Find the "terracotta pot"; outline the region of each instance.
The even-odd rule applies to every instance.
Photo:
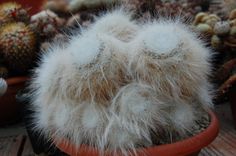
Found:
[[[8,86],[6,93],[2,96],[0,98],[0,123],[1,127],[3,125],[12,123],[18,120],[20,115],[20,109],[21,107],[19,103],[17,103],[16,99],[16,95],[19,90],[23,88],[25,83],[27,79],[27,77],[16,77],[12,78],[6,79]]]
[[[165,156],[191,156],[198,155],[198,154],[202,148],[206,147],[208,145],[215,139],[218,134],[219,130],[219,123],[215,115],[212,111],[209,111],[210,116],[211,118],[211,122],[207,129],[206,129],[202,132],[194,136],[184,140],[175,143],[162,145],[151,147],[145,149],[141,149],[142,153],[143,151],[148,156],[158,156],[156,155]],[[77,147],[73,144],[71,144],[68,140],[64,139],[55,139],[55,145],[62,151],[71,156],[97,156],[99,155],[99,151],[87,146],[83,145],[79,147]],[[108,155],[110,154],[106,154],[104,155]]]
[[[14,2],[14,1],[22,5],[23,7],[30,8],[29,13],[32,15],[40,11],[43,4],[45,0],[1,0],[0,3],[0,4],[4,2]]]

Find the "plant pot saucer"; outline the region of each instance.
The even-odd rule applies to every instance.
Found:
[[[159,155],[164,156],[185,156],[198,155],[198,154],[202,148],[206,147],[208,145],[215,139],[218,134],[219,130],[219,123],[217,118],[215,114],[211,111],[209,111],[209,116],[210,114],[211,121],[209,125],[205,130],[198,134],[189,138],[170,144],[159,145],[142,149],[139,155],[155,156]],[[62,151],[71,156],[98,156],[100,152],[97,150],[92,148],[85,145],[78,147],[75,145],[69,142],[67,139],[63,138],[56,138],[58,139],[54,139],[54,142],[57,148],[58,148]],[[112,154],[106,154],[106,151],[104,155],[108,156],[112,156]]]

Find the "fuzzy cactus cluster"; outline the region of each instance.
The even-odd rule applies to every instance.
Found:
[[[94,147],[102,151],[112,151],[113,155],[120,152],[126,155],[130,152],[136,153],[139,147],[147,147],[179,140],[195,134],[199,128],[197,123],[204,119],[209,122],[207,112],[211,104],[211,85],[208,81],[208,76],[211,72],[209,60],[212,54],[189,28],[177,20],[157,20],[140,23],[132,18],[134,16],[129,12],[121,9],[110,12],[100,17],[89,27],[78,34],[71,36],[68,43],[54,42],[42,58],[39,66],[35,71],[31,85],[32,108],[35,112],[34,116],[34,130],[38,131],[48,139],[57,139],[64,138],[68,139],[77,146],[84,144]]]
[[[210,44],[212,47],[219,51],[223,51],[228,48],[230,48],[230,50],[234,50],[236,46],[236,9],[233,9],[228,16],[228,18],[224,20],[215,14],[210,14],[202,12],[197,14],[193,23],[195,26],[196,30],[205,35],[209,38]]]

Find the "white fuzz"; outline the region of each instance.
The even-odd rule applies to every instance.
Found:
[[[137,154],[136,148],[152,146],[158,143],[165,143],[178,140],[178,136],[182,139],[193,133],[196,122],[200,120],[211,102],[210,92],[211,86],[206,78],[210,72],[209,59],[210,53],[187,27],[178,22],[170,21],[159,21],[147,23],[140,27],[131,20],[129,13],[118,10],[103,16],[87,30],[83,31],[81,35],[73,36],[68,44],[61,47],[54,44],[42,59],[40,65],[36,70],[31,86],[32,92],[32,106],[35,111],[35,130],[41,131],[46,137],[67,138],[77,145],[86,144],[102,151],[109,150],[114,154],[122,152],[125,156],[129,153]]]
[[[6,93],[7,89],[7,85],[6,81],[2,78],[0,78],[0,96],[2,96]]]
[[[177,21],[178,22],[166,21],[158,21],[144,25],[138,36],[130,43],[131,48],[133,46],[130,63],[130,71],[137,75],[136,79],[143,81],[153,86],[157,92],[162,94],[168,98],[173,98],[177,100],[192,100],[192,97],[198,96],[202,97],[203,95],[198,94],[202,94],[201,90],[207,90],[208,88],[202,88],[209,85],[207,78],[210,71],[210,67],[208,61],[210,58],[210,54],[208,49],[204,48],[203,44],[198,40],[196,36],[183,25]],[[209,99],[207,104],[201,100],[199,102],[204,105],[210,105],[211,103]],[[205,96],[210,96],[208,91],[204,92]],[[154,74],[156,76],[150,76]]]
[[[96,58],[99,53],[100,49],[102,45],[97,36],[90,33],[89,35],[88,33],[83,36],[85,37],[78,38],[77,36],[73,39],[72,39],[69,48],[68,46],[68,51],[70,51],[73,55],[75,57],[76,61],[79,65],[85,65],[91,62]],[[87,46],[88,45],[90,46]]]
[[[92,29],[94,32],[95,33],[103,33],[111,35],[123,41],[129,41],[134,38],[138,31],[139,27],[135,22],[136,21],[131,21],[131,14],[128,12],[126,12],[121,9],[110,13],[111,14],[106,14],[99,19],[97,23],[96,22]]]
[[[181,103],[178,103],[174,108],[171,113],[171,121],[173,121],[173,125],[172,125],[177,132],[178,132],[180,136],[187,136],[187,133],[192,133],[191,130],[192,127],[194,122],[196,121],[198,117],[194,113],[198,110],[194,110],[194,106],[193,108],[190,104]]]

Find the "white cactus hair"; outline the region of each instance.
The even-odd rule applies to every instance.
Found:
[[[116,9],[115,10],[110,12],[108,17],[107,14],[107,13],[100,17],[93,27],[93,31],[98,32],[109,34],[123,41],[128,41],[132,39],[135,35],[139,28],[139,27],[134,20],[131,20],[132,17],[132,13],[123,7]]]
[[[211,104],[210,91],[211,87],[207,77],[211,70],[209,64],[210,52],[189,29],[178,21],[168,20],[154,21],[139,25],[133,20],[128,12],[120,9],[103,16],[87,30],[83,31],[81,35],[73,36],[69,43],[63,46],[53,45],[41,60],[40,65],[37,69],[31,84],[32,96],[32,108],[34,109],[35,129],[47,137],[68,138],[77,145],[87,144],[101,150],[109,150],[115,153],[120,152],[127,156],[131,152],[136,155],[136,148],[151,146],[158,142],[163,142],[163,136],[167,141],[173,138],[168,138],[169,134],[178,134],[183,138],[188,136],[192,131],[196,123],[200,119]]]
[[[208,77],[211,72],[211,67],[209,63],[211,56],[209,49],[205,48],[204,45],[188,27],[183,24],[178,20],[175,21],[171,20],[161,20],[148,23],[143,25],[143,29],[139,32],[138,36],[132,41],[132,45],[131,54],[133,55],[129,65],[130,66],[130,70],[136,77],[136,79],[145,81],[154,87],[158,93],[162,93],[165,96],[176,99],[180,98],[181,99],[190,97],[191,98],[196,95],[201,94],[200,90],[205,90],[210,89],[209,86]],[[212,101],[201,101],[201,104],[210,106]],[[208,91],[203,94],[210,94]],[[151,74],[155,73],[155,77]],[[198,95],[201,97],[204,95]],[[205,98],[209,100],[211,98]]]

